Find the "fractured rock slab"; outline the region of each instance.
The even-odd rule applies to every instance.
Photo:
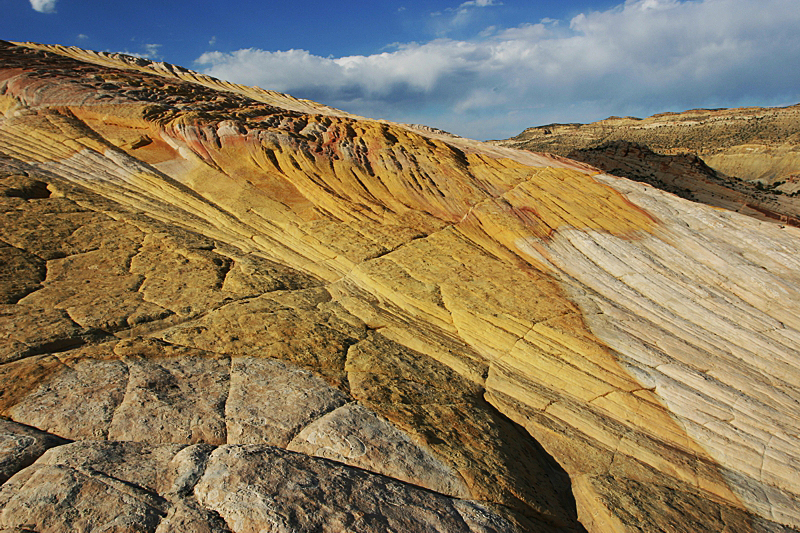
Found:
[[[380,476],[349,468],[327,461],[268,447],[248,446],[227,446],[216,449],[209,458],[205,473],[193,490],[200,503],[218,512],[235,531],[245,533],[258,532],[266,525],[276,531],[296,529],[303,531],[319,530],[324,531],[351,530],[367,532],[410,531],[437,531],[442,532],[475,531],[464,520],[451,499]],[[516,530],[511,523],[504,524],[509,532]]]
[[[412,442],[408,435],[371,411],[357,404],[348,404],[326,415],[303,429],[287,446],[289,450],[334,460],[426,488],[439,493],[460,498],[469,498],[471,494],[464,481],[456,471],[442,462],[429,451]]]
[[[310,372],[278,360],[248,356],[232,357],[230,390],[225,407],[229,444],[267,444],[286,447],[299,431],[317,419],[347,402],[347,396]]]
[[[0,486],[17,472],[30,465],[50,448],[68,443],[68,440],[38,430],[32,427],[19,424],[0,417]]]

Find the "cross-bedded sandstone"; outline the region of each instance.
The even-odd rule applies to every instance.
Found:
[[[0,318],[0,410],[14,443],[21,423],[47,433],[46,445],[28,453],[15,444],[8,457],[27,455],[0,490],[0,529],[50,531],[117,524],[120,531],[501,531],[789,531],[798,525],[797,443],[800,280],[796,276],[797,232],[717,211],[594,172],[580,163],[482,144],[419,128],[363,119],[276,93],[226,84],[179,68],[74,49],[1,44],[0,161],[3,166],[0,293],[8,296]]]

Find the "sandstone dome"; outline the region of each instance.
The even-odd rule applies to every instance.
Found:
[[[0,41],[0,532],[209,532],[310,531],[573,532],[788,532],[800,530],[800,229],[697,203],[565,158],[472,141],[431,129],[357,117],[307,100],[225,82],[163,63],[55,46]]]

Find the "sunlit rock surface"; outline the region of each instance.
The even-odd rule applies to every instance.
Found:
[[[613,117],[590,124],[554,124],[529,128],[518,135],[500,143],[501,144],[567,155],[571,151],[595,147],[613,141],[627,141],[647,146],[656,153],[669,155],[691,153],[700,156],[709,166],[722,173],[749,181],[759,179],[770,182],[798,175],[800,164],[800,104],[791,106],[766,108],[751,107],[727,109],[698,109],[677,113],[663,113],[642,119],[631,117]]]
[[[164,64],[73,49],[0,43],[0,416],[0,531],[436,531],[494,532],[517,531],[794,531],[800,528],[800,231],[693,203],[643,185],[597,173],[581,163],[466,140],[432,130],[364,119],[277,93],[232,85]]]
[[[561,155],[590,164],[607,173],[644,182],[686,198],[710,205],[740,212],[764,220],[772,220],[800,227],[800,105],[778,108],[697,109],[680,113],[664,113],[641,119],[630,117],[613,117],[590,124],[554,124],[529,128],[515,137],[494,143],[500,145]]]

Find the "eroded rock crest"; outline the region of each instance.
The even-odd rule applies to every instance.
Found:
[[[439,132],[359,118],[285,95],[227,84],[168,65],[65,48],[0,43],[0,296],[0,399],[1,531],[249,531],[791,531],[800,526],[798,460],[800,327],[797,231],[718,211],[596,172],[580,163],[468,141]]]

